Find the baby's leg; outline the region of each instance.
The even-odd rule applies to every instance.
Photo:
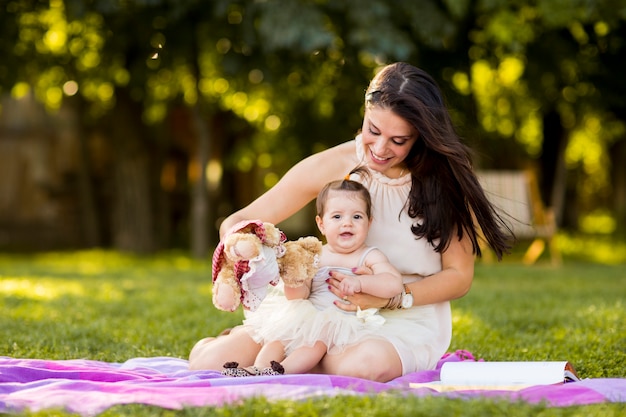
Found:
[[[285,374],[293,374],[306,373],[311,370],[314,366],[318,364],[327,351],[327,345],[318,340],[312,347],[304,346],[296,349],[283,361],[281,363],[285,370]]]
[[[243,367],[253,364],[254,360],[258,353],[261,346],[254,341],[247,332],[240,327],[235,327],[229,334],[215,338],[208,338],[200,340],[192,349],[189,356],[189,368],[192,370],[203,370],[207,369],[216,370],[221,370],[226,362],[236,361]]]
[[[270,367],[271,365],[271,361],[281,362],[284,359],[285,355],[284,345],[279,341],[272,341],[264,344],[257,356],[254,362],[254,366],[261,369],[261,368]]]

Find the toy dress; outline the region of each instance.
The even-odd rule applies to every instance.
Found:
[[[336,307],[333,303],[339,299],[328,289],[328,285],[325,281],[330,277],[329,272],[334,270],[349,275],[354,275],[349,268],[324,266],[319,268],[311,284],[311,292],[308,299],[288,300],[281,303],[272,303],[271,309],[262,303],[260,310],[251,315],[245,320],[244,324],[256,342],[261,343],[278,340],[282,341],[287,355],[300,346],[312,346],[320,340],[326,344],[328,353],[339,353],[346,347],[359,342],[376,334],[385,320],[382,316],[378,314],[376,309],[355,312],[346,312]],[[362,255],[358,265],[360,266],[373,247],[369,247]]]

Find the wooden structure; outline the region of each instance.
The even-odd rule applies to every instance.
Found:
[[[554,213],[550,208],[544,206],[540,194],[536,176],[533,171],[524,171],[489,170],[477,172],[479,180],[491,202],[498,208],[499,213],[512,230],[518,240],[533,240],[523,256],[523,264],[534,264],[548,245],[552,264],[561,265],[561,257],[555,237],[557,229]]]

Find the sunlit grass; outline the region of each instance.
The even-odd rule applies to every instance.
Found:
[[[193,343],[200,338],[241,321],[240,313],[230,314],[216,311],[211,305],[210,262],[195,261],[182,254],[165,254],[153,257],[141,257],[105,251],[85,251],[72,253],[50,253],[31,255],[0,255],[0,336],[0,354],[10,356],[57,359],[86,358],[110,361],[118,361],[137,356],[165,355],[186,358]]]
[[[548,265],[525,266],[517,264],[477,265],[474,283],[469,295],[453,302],[454,333],[453,348],[466,349],[487,360],[521,361],[544,360],[567,360],[573,363],[583,377],[626,377],[626,328],[623,324],[626,320],[624,297],[626,293],[626,267],[570,262],[558,268]]]
[[[65,294],[70,294],[76,296],[85,296],[84,287],[78,283],[66,280],[64,283],[43,277],[35,281],[30,277],[25,277],[5,278],[0,275],[0,294],[6,296],[16,296],[42,300],[46,299],[48,300],[56,298]]]
[[[592,235],[583,235],[571,234],[564,232],[559,232],[555,237],[556,245],[562,257],[567,261],[586,261],[594,263],[610,265],[622,265],[626,266],[626,241],[616,239],[610,235],[604,235],[600,234]],[[529,247],[531,242],[530,240],[518,240],[512,249],[511,254],[504,256],[503,263],[519,263],[525,252]],[[549,262],[551,258],[551,253],[547,244],[543,251],[539,259],[539,264]],[[488,250],[485,253],[485,260],[494,264],[495,258]]]
[[[609,236],[598,235],[594,236],[578,236],[563,234],[559,234],[558,239],[559,246],[564,255],[583,260],[605,264],[616,265],[626,265],[626,242],[614,239]]]
[[[0,355],[23,358],[68,359],[82,358],[112,362],[121,362],[136,357],[168,356],[186,359],[195,341],[241,322],[242,314],[217,311],[211,304],[210,260],[197,261],[182,253],[164,253],[157,256],[142,257],[110,251],[95,250],[65,253],[59,252],[25,255],[0,253]],[[569,360],[583,378],[626,377],[626,314],[625,310],[626,276],[624,245],[581,241],[565,236],[560,242],[565,262],[561,267],[552,267],[545,253],[535,266],[522,266],[518,252],[501,263],[477,263],[474,284],[469,294],[452,303],[454,328],[451,350],[465,349],[486,360],[520,361],[541,360]],[[490,400],[463,401],[440,398],[401,398],[383,395],[374,397],[327,398],[301,402],[252,399],[237,405],[221,408],[197,408],[175,411],[136,405],[114,407],[103,415],[267,415],[384,416],[392,406],[396,415],[464,415],[619,416],[621,404],[560,408],[523,404],[516,405]],[[588,263],[587,259],[610,259],[606,264]]]

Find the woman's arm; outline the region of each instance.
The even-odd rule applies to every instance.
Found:
[[[470,290],[474,274],[474,268],[475,256],[472,251],[471,240],[466,236],[461,240],[452,239],[448,248],[442,254],[442,271],[427,277],[421,280],[407,285],[413,293],[414,305],[424,305],[453,300],[463,297]]]
[[[448,301],[464,296],[470,290],[474,272],[474,256],[469,238],[466,236],[461,240],[452,239],[449,246],[442,254],[442,270],[421,280],[407,284],[413,295],[414,305],[425,305]],[[334,303],[340,308],[347,311],[355,311],[358,305],[361,309],[370,308],[384,308],[390,299],[373,296],[362,292],[350,296],[350,304]],[[343,296],[338,289],[339,282],[341,278],[338,273],[329,280],[331,291],[339,297]]]
[[[330,181],[342,178],[359,163],[356,157],[355,141],[349,141],[308,157],[293,166],[281,179],[276,185],[245,207],[228,216],[222,223],[220,227],[220,238],[234,225],[243,220],[258,219],[275,224],[280,223],[298,211],[315,198],[323,186]]]

